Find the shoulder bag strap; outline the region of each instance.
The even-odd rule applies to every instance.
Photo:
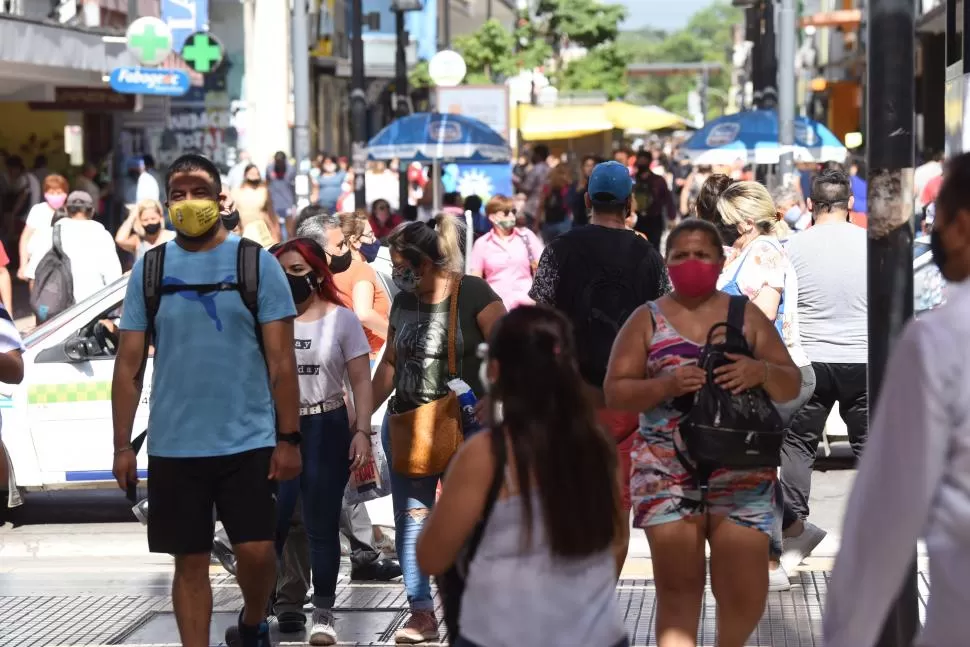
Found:
[[[530,274],[534,277],[536,264],[534,254],[527,235],[516,228],[516,233],[525,245],[527,252],[530,270]]]
[[[459,315],[458,303],[460,290],[463,277],[459,275],[450,297],[448,329],[448,346],[447,351],[449,380],[459,377],[458,367],[457,346],[457,332],[459,323],[458,319]]]
[[[746,305],[749,300],[747,296],[741,295],[732,295],[729,300],[727,320],[727,336],[734,334],[739,336],[739,342],[743,342],[745,347],[747,347],[747,342],[744,336],[744,326]]]

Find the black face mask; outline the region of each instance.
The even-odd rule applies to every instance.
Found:
[[[733,246],[736,241],[740,238],[740,233],[736,226],[727,225],[723,223],[718,223],[718,229],[723,242],[727,246]]]
[[[246,182],[249,186],[256,187],[260,186],[261,180],[259,179],[247,179]]]
[[[155,235],[160,231],[162,226],[161,223],[151,223],[153,224],[144,225],[143,229],[147,235]]]
[[[221,216],[223,224],[227,231],[234,231],[239,224],[240,220],[240,215],[238,211],[234,210],[230,214]]]
[[[351,251],[349,250],[340,256],[331,256],[329,263],[329,267],[334,274],[338,274],[344,272],[350,267],[352,260]]]
[[[287,273],[286,275],[295,304],[300,304],[307,301],[317,289],[318,285],[316,278],[313,274],[299,275],[294,275]]]

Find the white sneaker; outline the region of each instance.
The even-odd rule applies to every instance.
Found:
[[[793,571],[821,542],[827,534],[824,530],[805,520],[801,535],[783,538],[783,548],[780,560],[781,566],[787,571]]]
[[[337,644],[337,634],[334,626],[335,622],[332,610],[328,609],[314,609],[312,616],[312,626],[309,638],[309,644],[315,646],[328,646]]]
[[[775,569],[769,569],[769,592],[774,592],[787,591],[791,589],[791,583],[788,574],[783,566],[780,566]]]

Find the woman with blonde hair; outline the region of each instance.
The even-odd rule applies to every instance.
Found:
[[[157,200],[146,199],[139,202],[131,211],[129,216],[121,226],[115,237],[115,241],[120,248],[134,255],[136,262],[147,250],[175,239],[175,233],[164,228],[163,207]]]
[[[797,317],[798,287],[796,274],[791,268],[783,242],[790,234],[790,229],[766,188],[759,183],[743,181],[733,183],[722,191],[715,204],[722,236],[730,246],[726,251],[727,261],[718,281],[718,288],[728,294],[745,295],[773,322],[801,375],[799,395],[791,401],[775,405],[786,424],[811,397],[815,389],[816,379],[811,364],[800,343]],[[782,561],[793,567],[815,548],[825,535],[824,531],[799,519],[790,508],[783,504],[779,491],[779,522],[772,535],[772,559],[769,574],[770,590],[782,591],[790,589],[790,580]]]
[[[387,239],[393,266],[392,279],[401,291],[395,296],[390,312],[386,348],[373,378],[374,402],[376,409],[394,392],[382,430],[382,441],[391,469],[391,486],[396,532],[396,544],[412,616],[396,635],[397,643],[437,642],[439,638],[429,577],[419,567],[416,556],[417,538],[433,505],[441,473],[430,462],[418,469],[401,470],[416,461],[417,446],[408,439],[419,437],[433,445],[436,438],[450,439],[443,434],[453,433],[456,421],[449,415],[447,429],[437,424],[436,408],[452,393],[448,382],[457,377],[465,381],[478,399],[486,395],[479,374],[478,346],[490,336],[494,324],[507,312],[500,299],[484,279],[464,275],[464,262],[459,243],[463,231],[455,217],[439,213],[433,229],[421,221],[402,224]]]
[[[550,170],[537,217],[544,243],[548,244],[558,236],[572,229],[573,219],[569,196],[573,181],[571,170],[567,164],[561,164]]]

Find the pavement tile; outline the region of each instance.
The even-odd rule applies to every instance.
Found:
[[[84,596],[71,595],[51,596],[0,596],[0,647],[73,647],[81,645],[126,645],[148,647],[149,643],[129,641],[140,636],[171,642],[150,644],[177,646],[177,635],[169,637],[143,629],[152,621],[161,627],[170,625],[171,604],[168,596],[106,595]],[[800,571],[793,576],[793,588],[787,592],[770,593],[765,614],[755,634],[748,643],[749,647],[812,647],[821,643],[821,627],[828,573],[824,571]],[[402,584],[352,583],[344,576],[338,585],[336,613],[355,624],[355,636],[373,636],[373,641],[339,644],[381,646],[393,644],[393,632],[406,621],[406,596]],[[615,594],[633,647],[647,647],[657,645],[653,633],[656,590],[652,580],[646,577],[621,578]],[[214,609],[218,621],[225,623],[241,605],[241,597],[231,575],[220,574],[213,577]],[[699,645],[714,645],[716,603],[708,586],[704,598],[699,634]],[[928,574],[920,572],[920,608],[922,621],[928,587]],[[300,642],[287,642],[283,635],[281,645],[305,645]],[[440,633],[445,640],[444,626]]]

